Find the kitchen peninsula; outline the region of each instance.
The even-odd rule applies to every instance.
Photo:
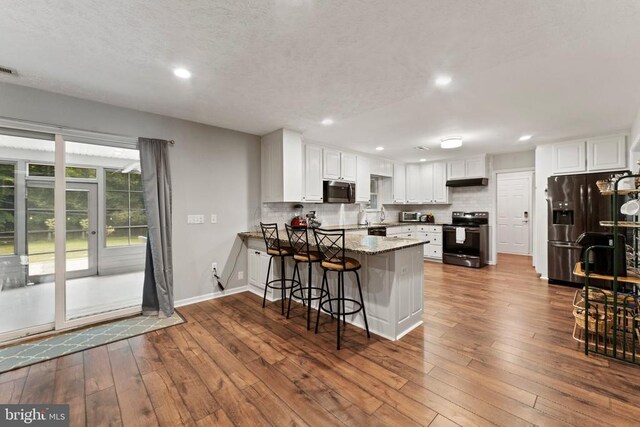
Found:
[[[346,256],[357,259],[361,264],[360,276],[370,332],[391,340],[397,340],[413,329],[422,324],[424,275],[423,248],[429,241],[416,239],[361,235],[347,233],[345,237]],[[264,241],[260,231],[238,233],[243,240],[248,258],[248,280],[249,290],[261,296],[263,295],[269,257],[266,253]],[[358,299],[354,274],[345,274],[345,292],[347,297]],[[348,316],[347,321],[359,327],[364,328],[361,312],[354,316]],[[322,269],[317,265],[313,275],[314,286],[320,287],[322,278]],[[280,290],[269,290],[268,297],[272,301],[280,299]],[[330,289],[334,294],[337,280],[335,274],[329,274]],[[282,243],[288,242],[285,231],[281,229],[279,237]],[[293,269],[293,262],[287,265],[287,278],[291,277]],[[274,277],[280,277],[279,263],[273,262],[276,269]],[[301,276],[306,279],[305,266],[301,264]],[[346,310],[350,311],[352,307],[347,303]]]

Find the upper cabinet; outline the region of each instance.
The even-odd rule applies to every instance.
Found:
[[[581,140],[552,144],[552,170],[553,174],[565,174],[617,170],[627,169],[626,137],[623,134],[603,137],[591,138],[587,140]]]
[[[451,160],[447,162],[446,178],[450,180],[472,178],[487,178],[486,155],[479,155],[463,159]]]
[[[357,174],[356,185],[356,202],[369,202],[371,197],[371,190],[370,163],[370,159],[366,157],[362,156],[357,156],[357,162],[356,170]]]
[[[357,156],[349,153],[344,153],[334,149],[324,148],[323,151],[323,178],[326,180],[341,180],[355,182],[357,178]]]
[[[303,186],[303,171],[302,138],[300,133],[285,129],[280,129],[261,137],[261,185],[263,202],[296,202],[302,200]]]
[[[371,164],[370,167],[370,171],[371,175],[374,175],[393,178],[393,162],[383,159],[377,158],[373,158],[375,159],[370,159]]]
[[[447,164],[444,162],[422,164],[421,171],[422,201],[428,204],[448,204],[449,202],[450,189],[446,187],[447,173]]]
[[[552,145],[552,169],[554,174],[563,174],[585,172],[586,170],[586,162],[585,141],[572,141]]]
[[[404,164],[393,163],[393,203],[406,203],[406,168]]]
[[[323,148],[318,146],[306,144],[304,152],[304,178],[305,176],[303,201],[308,202],[313,202],[322,203],[323,199],[323,170],[322,166]]]
[[[626,139],[624,135],[618,135],[616,136],[594,138],[587,140],[587,167],[589,171],[601,171],[623,169],[627,169],[626,143]]]
[[[406,167],[406,203],[421,203],[423,199],[422,195],[421,174],[421,169],[420,165],[416,164],[407,164]]]

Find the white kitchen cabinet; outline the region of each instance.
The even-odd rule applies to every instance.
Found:
[[[575,141],[553,144],[552,149],[552,168],[553,174],[566,174],[584,172],[586,171],[586,156],[585,141],[581,140],[579,141]]]
[[[394,163],[393,167],[394,171],[393,178],[393,203],[406,203],[406,168],[404,164]]]
[[[623,169],[627,169],[626,140],[624,134],[605,137],[587,139],[587,167],[588,171],[605,171]]]
[[[421,170],[420,165],[416,164],[408,164],[406,167],[406,203],[421,203],[423,200],[421,188]]]
[[[357,162],[356,172],[357,176],[356,183],[356,202],[369,202],[371,197],[371,186],[370,163],[370,159],[366,157],[362,156],[357,156]]]
[[[357,182],[357,157],[355,154],[347,153],[342,152],[341,155],[341,179],[345,181],[353,182]]]
[[[421,164],[421,169],[422,203],[431,204],[445,204],[449,203],[449,199],[450,189],[446,186],[447,172],[447,165],[443,162],[438,162],[434,163]]]
[[[447,162],[447,174],[449,179],[464,179],[466,176],[466,168],[464,159],[460,159],[458,160],[452,160]]]
[[[344,153],[334,149],[324,148],[323,151],[323,178],[326,180],[343,180],[345,181],[356,182],[357,176],[357,155],[349,153]]]
[[[429,240],[428,244],[424,245],[424,258],[442,261],[442,227],[438,225],[418,225],[417,235],[420,240]]]
[[[341,179],[341,151],[325,148],[323,150],[323,178],[326,180],[337,180]]]
[[[465,159],[465,178],[483,178],[487,176],[486,163],[486,158],[484,155],[480,155]]]
[[[301,202],[303,194],[303,172],[302,137],[300,133],[285,129],[279,129],[261,138],[261,190],[263,202]]]
[[[305,179],[303,201],[308,202],[313,202],[322,203],[323,199],[323,176],[322,163],[323,151],[321,147],[307,144],[305,147],[305,159],[304,163],[305,167]]]
[[[478,155],[472,157],[461,159],[456,159],[448,161],[447,164],[446,176],[449,180],[473,178],[487,178],[486,155]]]
[[[384,159],[376,158],[371,160],[371,174],[374,175],[393,178],[393,162]]]
[[[248,257],[248,271],[247,275],[248,279],[248,283],[251,291],[259,295],[263,295],[266,283],[268,267],[271,256],[260,250],[249,248],[247,253]],[[280,263],[273,260],[270,275],[270,281],[280,277]],[[272,301],[280,298],[281,294],[281,291],[276,289],[268,289],[266,298]]]
[[[432,174],[433,178],[432,180],[433,184],[433,192],[432,199],[434,203],[446,204],[450,203],[450,188],[446,186],[447,176],[447,170],[446,163],[442,162],[437,162],[432,164],[433,168]]]

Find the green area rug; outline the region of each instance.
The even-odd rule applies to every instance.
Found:
[[[176,311],[171,317],[162,319],[156,317],[138,316],[80,329],[41,339],[0,349],[0,373],[41,362],[51,359],[129,338],[160,329],[184,323],[185,321]]]

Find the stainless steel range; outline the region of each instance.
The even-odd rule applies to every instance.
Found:
[[[452,224],[443,226],[443,263],[476,268],[480,268],[487,265],[489,250],[489,216],[488,212],[452,212]]]

